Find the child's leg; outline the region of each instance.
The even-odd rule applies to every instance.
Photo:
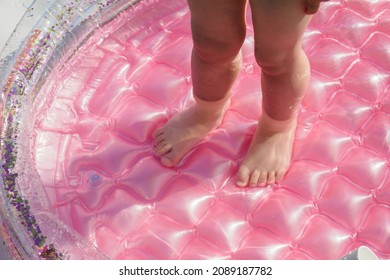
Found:
[[[263,112],[251,144],[248,153],[237,174],[237,186],[260,186],[281,180],[289,168],[291,157],[298,108],[308,85],[310,74],[310,68],[308,60],[301,47],[302,36],[310,19],[305,13],[304,1],[300,0],[250,0],[252,10],[255,33],[255,52],[256,60],[262,69],[261,80],[263,96]]]
[[[246,0],[188,0],[191,13],[191,24],[194,47],[192,53],[192,70],[193,92],[196,101],[195,105],[176,115],[162,127],[156,130],[153,136],[156,154],[161,157],[162,164],[166,166],[174,166],[197,144],[204,139],[209,132],[218,126],[228,102],[232,86],[241,66],[241,55],[240,50],[244,40],[246,31],[245,20],[245,12]]]

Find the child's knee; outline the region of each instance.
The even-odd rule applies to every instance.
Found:
[[[239,32],[235,34],[230,34],[229,38],[224,38],[221,36],[216,37],[214,36],[207,36],[199,34],[193,32],[194,51],[195,51],[199,58],[206,62],[211,63],[224,63],[229,62],[236,58],[240,50],[245,39],[245,31]]]
[[[271,50],[260,47],[255,47],[255,58],[257,63],[261,68],[263,72],[271,76],[275,76],[280,75],[290,70],[295,61],[299,58],[300,55],[305,55],[301,49],[295,49],[293,48],[285,50]]]

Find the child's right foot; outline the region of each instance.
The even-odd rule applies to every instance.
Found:
[[[174,116],[163,126],[155,131],[153,135],[153,139],[156,153],[161,159],[161,163],[165,166],[170,167],[177,165],[184,156],[199,143],[206,138],[209,133],[220,125],[225,110],[228,104],[227,99],[216,101],[210,101],[196,100],[195,104],[184,111],[179,113]]]
[[[253,187],[262,186],[280,181],[285,175],[290,165],[292,151],[296,126],[296,117],[293,118],[287,121],[281,121],[273,120],[264,113],[263,114],[260,119],[260,120],[246,157],[237,174],[237,185],[240,187],[244,187],[248,185]]]

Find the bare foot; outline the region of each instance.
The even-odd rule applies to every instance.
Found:
[[[191,107],[175,115],[162,127],[156,130],[153,135],[153,139],[156,153],[161,158],[161,162],[164,166],[171,167],[177,165],[184,156],[199,143],[206,138],[209,133],[220,125],[224,113],[229,103],[227,99],[216,101],[205,101],[196,99],[196,103]]]
[[[261,117],[244,162],[240,166],[237,176],[236,184],[240,187],[244,187],[248,185],[252,187],[263,186],[280,181],[284,176],[290,165],[291,157],[296,126],[296,118],[286,121],[278,121],[272,119],[264,113]]]

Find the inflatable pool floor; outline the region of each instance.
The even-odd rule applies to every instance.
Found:
[[[191,94],[190,56],[192,45],[186,1],[164,0],[141,4],[123,13],[88,40],[76,54],[52,73],[32,107],[30,144],[31,156],[42,182],[48,205],[35,214],[53,216],[108,258],[117,259],[338,259],[362,245],[369,247],[382,259],[390,258],[390,9],[390,1],[332,1],[325,3],[313,19],[304,37],[304,48],[311,62],[312,72],[310,87],[300,110],[291,168],[283,181],[263,188],[237,188],[234,183],[238,166],[246,151],[260,115],[261,93],[258,68],[253,57],[253,32],[249,11],[247,38],[243,47],[244,62],[241,73],[235,85],[231,104],[220,127],[195,149],[175,168],[164,168],[154,154],[151,136],[153,131],[173,115],[193,102]],[[72,259],[72,243],[65,240],[62,250]],[[53,229],[41,221],[40,228],[49,236]]]

